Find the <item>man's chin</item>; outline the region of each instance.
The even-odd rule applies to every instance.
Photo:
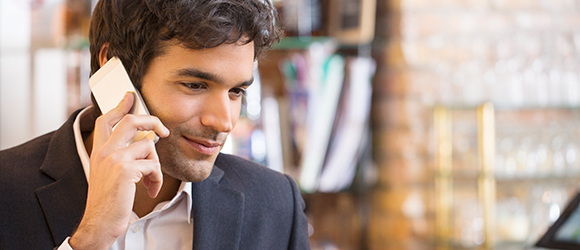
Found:
[[[183,181],[192,182],[200,182],[206,180],[210,176],[213,169],[213,163],[212,166],[205,167],[205,166],[200,170],[202,171],[196,171],[195,174],[187,176],[187,179]]]
[[[213,160],[210,164],[210,162],[202,161],[204,162],[198,162],[187,164],[169,165],[170,167],[165,167],[168,166],[162,163],[162,172],[172,177],[181,181],[190,182],[200,182],[206,180],[210,175],[213,169]]]
[[[178,180],[189,182],[200,182],[208,178],[212,171],[216,159],[219,154],[219,152],[214,155],[205,155],[190,148],[189,145],[182,140],[177,143],[170,143],[170,141],[160,141],[157,144],[157,150],[162,169],[164,173]]]

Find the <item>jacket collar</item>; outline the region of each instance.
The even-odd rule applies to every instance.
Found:
[[[194,233],[193,250],[206,249],[213,249],[234,250],[239,248],[244,210],[244,194],[232,188],[224,177],[224,172],[216,164],[207,180],[192,184],[193,207],[192,211],[194,220]]]
[[[42,209],[56,246],[61,244],[64,239],[71,234],[80,221],[84,212],[88,186],[75,145],[72,126],[74,120],[78,113],[78,111],[72,114],[62,127],[55,131],[51,138],[45,158],[39,170],[55,180],[55,182],[37,189],[35,192]]]

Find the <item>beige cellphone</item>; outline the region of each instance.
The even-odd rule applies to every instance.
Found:
[[[143,99],[138,91],[134,87],[121,61],[117,57],[113,57],[94,74],[90,77],[89,82],[90,87],[98,106],[103,114],[107,113],[118,105],[123,98],[126,92],[135,92],[134,104],[129,113],[137,115],[148,115],[150,114],[145,105]],[[159,138],[153,131],[138,131],[128,144],[147,138],[152,140],[156,143]]]

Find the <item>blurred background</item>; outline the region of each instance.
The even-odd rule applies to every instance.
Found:
[[[580,178],[580,56],[580,2],[573,0],[278,0],[273,2],[280,13],[279,23],[286,29],[286,38],[258,60],[255,82],[248,91],[239,123],[223,151],[240,155],[292,176],[299,184],[306,202],[312,249],[528,249],[558,217],[566,204],[576,194]],[[6,149],[58,128],[74,110],[90,104],[88,81],[89,74],[88,25],[95,0],[0,0],[0,149]]]

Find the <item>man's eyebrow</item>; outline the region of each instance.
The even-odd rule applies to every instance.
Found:
[[[197,69],[189,68],[185,68],[187,69],[182,69],[178,70],[176,75],[179,76],[186,76],[198,78],[213,82],[220,83],[220,84],[225,82],[221,77],[215,74],[207,72],[201,71]],[[254,77],[252,77],[252,78],[239,84],[238,87],[242,87],[249,86],[253,83],[254,79]]]
[[[216,75],[208,72],[206,72],[191,68],[185,68],[187,69],[182,69],[178,70],[176,75],[179,76],[186,76],[198,78],[214,82],[223,83],[223,79]]]
[[[249,80],[241,83],[238,87],[243,87],[250,86],[254,81],[254,77],[253,77]]]

